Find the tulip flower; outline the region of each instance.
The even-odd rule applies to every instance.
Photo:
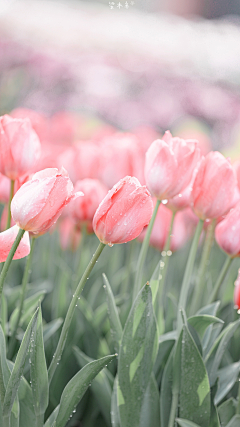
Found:
[[[215,233],[215,237],[218,244],[230,257],[235,257],[240,256],[240,201],[233,209],[230,210],[230,211],[222,221],[216,226]]]
[[[63,167],[60,171],[55,168],[51,168],[40,171],[34,174],[31,180],[22,185],[13,198],[11,205],[12,218],[21,229],[33,232],[35,234],[46,232],[58,219],[63,209],[70,201],[83,194],[84,193],[74,193],[73,185],[68,176],[67,172]]]
[[[220,152],[210,152],[205,158],[203,157],[200,164],[193,184],[191,197],[192,199],[192,207],[196,215],[203,220],[217,218],[227,213],[236,203],[239,199],[239,194],[236,176],[230,163]]]
[[[238,276],[234,284],[235,285],[234,294],[234,304],[235,306],[239,311],[240,307],[240,268],[238,271]]]
[[[41,148],[39,139],[35,131],[34,131],[28,118],[24,119],[14,119],[7,115],[0,117],[0,172],[12,180],[15,180],[26,173],[32,170],[40,156]]]
[[[18,234],[19,229],[20,228],[16,225],[0,233],[0,262],[5,262],[11,249],[14,242]],[[20,259],[27,256],[30,252],[30,244],[29,235],[28,233],[24,233],[24,235],[19,244],[13,257],[14,260],[19,259]]]
[[[163,140],[157,140],[152,143],[146,154],[145,173],[146,184],[151,193],[158,199],[161,200],[172,198],[180,193],[187,187],[191,180],[193,172],[200,159],[200,151],[198,147],[198,142],[194,140],[184,140],[177,137],[172,137],[171,133],[167,131],[162,139]]]
[[[153,205],[151,197],[145,186],[141,186],[137,178],[128,176],[119,181],[108,193],[99,206],[93,218],[93,228],[95,233],[101,242],[110,245],[117,243],[125,243],[134,239],[140,234],[144,226],[148,225],[152,215],[153,209]]]
[[[87,225],[92,222],[94,215],[100,203],[107,194],[108,190],[98,179],[88,179],[80,180],[75,184],[74,189],[76,191],[81,191],[84,193],[84,197],[78,198],[69,204],[69,208],[71,217],[79,224],[84,223]]]

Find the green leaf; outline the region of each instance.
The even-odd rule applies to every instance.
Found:
[[[162,427],[168,427],[169,418],[171,409],[172,396],[173,368],[173,358],[175,350],[175,348],[173,347],[167,361],[163,374],[162,383],[161,381],[160,403],[161,426]]]
[[[108,311],[112,337],[115,351],[119,352],[119,346],[122,336],[123,331],[122,328],[114,298],[109,282],[105,274],[103,274],[104,284],[104,288],[106,292]]]
[[[200,427],[200,426],[193,422],[189,421],[186,419],[177,418],[176,420],[178,423],[180,427]]]
[[[6,389],[11,373],[11,372],[7,364],[6,353],[6,347],[4,333],[2,328],[0,324],[0,374],[0,400],[3,406]]]
[[[19,325],[20,326],[24,325],[26,322],[29,323],[31,316],[32,318],[32,313],[36,310],[39,301],[42,301],[46,293],[46,291],[42,291],[36,293],[30,297],[25,300],[24,303],[23,307],[22,314]],[[17,320],[18,314],[19,309],[16,307],[11,316],[9,322],[9,327],[11,331],[13,331]]]
[[[226,427],[227,425],[234,416],[236,412],[236,404],[233,398],[231,398],[221,404],[218,408],[219,418],[220,416],[221,427]]]
[[[98,403],[102,413],[108,426],[112,427],[111,426],[110,412],[111,410],[111,396],[112,392],[107,375],[106,374],[106,369],[104,368],[95,378],[92,382],[91,389]],[[81,367],[94,360],[87,356],[78,348],[73,346],[73,350],[80,367]],[[111,376],[110,372],[109,373]]]
[[[117,396],[119,409],[120,421],[122,427],[138,427],[141,420],[141,409],[143,404],[144,398],[150,379],[155,360],[157,355],[158,347],[158,338],[156,322],[152,304],[151,289],[149,285],[145,285],[139,293],[134,303],[127,320],[124,330],[120,347],[118,369],[118,387]]]
[[[8,309],[6,297],[5,297],[4,293],[2,293],[1,310],[1,324],[5,337],[6,335],[6,329],[8,318]]]
[[[221,369],[217,372],[217,375],[219,379],[219,386],[216,394],[214,400],[214,402],[217,406],[221,400],[225,397],[232,388],[236,382],[237,380],[240,368],[240,362],[239,362],[232,364]]]
[[[181,375],[180,382],[180,407],[179,411],[180,417],[196,423],[203,427],[209,426],[210,412],[210,387],[207,372],[204,363],[192,337],[188,330],[187,326],[183,325],[182,345],[181,354],[181,367],[180,371]]]
[[[235,415],[227,425],[226,427],[239,427],[240,425],[240,415]]]
[[[118,376],[116,375],[114,383],[112,395],[111,402],[111,419],[112,427],[120,427],[120,422],[118,406],[117,399],[117,390],[118,380]]]
[[[56,319],[43,326],[43,339],[44,343],[46,343],[48,339],[52,337],[58,329],[59,329],[63,322],[63,319],[61,318],[57,318],[59,319]]]
[[[206,358],[206,362],[208,360],[210,355],[211,355],[218,345],[218,347],[215,355],[214,360],[209,371],[209,381],[212,386],[215,382],[217,378],[217,371],[221,362],[223,355],[226,350],[226,347],[231,338],[238,327],[240,323],[239,319],[235,322],[231,323],[227,326],[219,337],[214,344],[209,354]]]
[[[207,315],[216,316],[217,311],[220,305],[220,301],[217,301],[201,308],[196,314],[199,315]]]
[[[24,377],[22,377],[19,387],[18,391],[18,395],[20,407],[20,418],[19,425],[20,427],[33,426],[35,425],[35,419],[36,419],[34,411],[32,391],[30,386]]]
[[[21,345],[17,354],[16,360],[7,385],[4,401],[3,408],[3,416],[9,416],[11,412],[15,397],[16,397],[18,389],[20,383],[29,346],[32,333],[37,320],[38,309],[33,316],[28,326],[23,338]]]
[[[52,427],[52,426],[55,421],[58,414],[60,405],[58,405],[49,417],[46,422],[45,421],[44,427]]]
[[[145,393],[142,407],[139,427],[154,426],[160,426],[160,409],[159,392],[157,384],[154,376],[152,373],[147,389]]]
[[[38,315],[35,330],[35,340],[34,344],[30,349],[30,358],[31,362],[30,367],[30,374],[32,386],[33,399],[34,403],[34,408],[36,416],[44,413],[47,408],[49,399],[48,375],[43,342],[42,317],[41,308],[39,304],[39,308]]]
[[[209,315],[200,315],[198,316],[193,316],[189,318],[188,319],[188,323],[192,326],[193,326],[199,335],[200,338],[202,339],[206,329],[209,325],[216,323],[224,323],[222,320],[216,317]]]
[[[84,366],[68,383],[64,389],[61,397],[59,411],[56,420],[53,425],[55,427],[64,427],[67,421],[79,402],[86,391],[89,385],[99,372],[110,362],[117,356],[115,355],[110,355],[90,363]]]

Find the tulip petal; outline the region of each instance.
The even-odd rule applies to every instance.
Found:
[[[1,233],[0,234],[0,262],[5,262],[13,244],[17,236],[19,229],[20,228],[16,225]],[[14,260],[19,259],[20,259],[27,256],[30,252],[30,246],[29,233],[25,232],[15,253],[13,258]]]

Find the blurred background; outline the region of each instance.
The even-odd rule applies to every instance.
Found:
[[[101,0],[97,1],[57,0],[0,0],[0,113],[4,114],[20,107],[31,109],[50,117],[60,112],[78,115],[77,137],[82,139],[91,137],[92,130],[103,124],[124,131],[136,131],[150,140],[168,129],[175,135],[199,138],[207,153],[210,149],[220,149],[235,158],[240,156],[240,0],[151,0],[117,1]],[[65,116],[65,125],[69,125],[72,119]]]

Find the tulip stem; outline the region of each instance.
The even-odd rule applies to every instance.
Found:
[[[209,225],[207,230],[205,239],[203,247],[202,255],[198,272],[193,298],[191,306],[191,315],[194,315],[197,311],[201,304],[201,298],[203,291],[203,283],[205,278],[205,274],[210,253],[214,237],[214,234],[216,225],[216,221],[214,218]]]
[[[178,305],[177,324],[178,336],[182,328],[182,321],[181,310],[185,310],[186,309],[186,305],[189,288],[190,284],[191,276],[195,259],[197,251],[199,240],[201,233],[203,227],[204,221],[200,219],[197,225],[188,258],[187,264],[185,270],[184,276],[180,293],[179,303]]]
[[[142,272],[148,249],[150,239],[152,230],[155,220],[161,201],[157,199],[156,204],[150,222],[147,228],[146,232],[141,248],[137,264],[136,274],[133,292],[133,299],[135,299],[138,293],[141,288],[142,280],[141,282],[142,276]]]
[[[49,384],[51,383],[54,373],[59,362],[65,345],[68,333],[73,316],[76,307],[81,293],[88,278],[93,268],[101,253],[106,245],[100,242],[98,247],[87,267],[78,285],[74,294],[73,295],[72,300],[69,306],[67,313],[61,332],[57,347],[50,365],[48,371]]]
[[[13,197],[14,191],[14,185],[15,181],[13,180],[11,180],[10,191],[9,199],[8,204],[8,214],[7,221],[6,230],[10,228],[11,222],[11,202]]]
[[[216,283],[210,296],[210,300],[209,298],[208,301],[209,304],[213,302],[216,298],[219,291],[221,285],[231,264],[233,260],[234,259],[229,256],[227,256],[227,257],[220,273]]]
[[[8,352],[8,359],[12,359],[16,345],[16,338],[15,340],[16,333],[18,328],[22,313],[26,290],[27,285],[31,271],[31,266],[33,254],[33,250],[35,245],[36,238],[32,238],[30,254],[28,255],[23,276],[22,283],[18,313],[17,319],[13,330],[10,338]]]
[[[170,226],[167,239],[165,244],[164,247],[164,264],[161,270],[161,264],[160,267],[160,280],[162,292],[162,303],[164,307],[164,303],[166,295],[166,290],[165,281],[168,268],[169,260],[171,251],[169,255],[170,248],[171,238],[173,227],[174,220],[176,213],[177,212],[173,212],[172,214]]]
[[[0,301],[1,299],[4,282],[5,279],[10,265],[14,255],[21,240],[26,230],[20,229],[19,230],[15,240],[13,244],[6,260],[3,266],[0,276]]]

